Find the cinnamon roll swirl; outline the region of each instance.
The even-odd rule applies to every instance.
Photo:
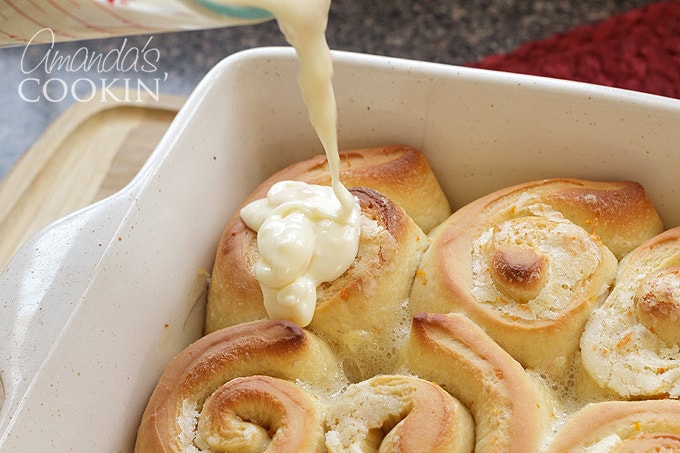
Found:
[[[581,353],[583,366],[593,379],[603,387],[615,391],[621,398],[669,396],[675,398],[680,397],[680,364],[678,360],[680,348],[680,226],[663,232],[641,245],[622,260],[615,288],[602,306],[594,311],[586,326],[581,339]]]
[[[143,415],[136,440],[135,453],[163,452],[240,451],[259,451],[259,447],[266,446],[273,452],[323,451],[323,398],[346,385],[336,358],[323,341],[295,325],[285,321],[258,321],[221,330],[201,338],[177,355],[166,368],[151,396]]]
[[[324,338],[345,361],[345,369],[354,382],[392,369],[403,331],[407,330],[410,317],[406,304],[415,273],[428,242],[426,236],[405,211],[379,192],[368,188],[355,188],[350,190],[361,206],[361,232],[357,257],[348,270],[336,280],[321,284],[317,289],[317,303],[313,318],[307,328]],[[256,236],[243,230],[240,234],[247,235],[250,242],[246,247],[240,239],[223,241],[216,266],[207,308],[206,329],[210,331],[238,323],[267,317],[260,287],[254,276],[253,266],[257,258]]]
[[[680,400],[649,400],[647,401],[613,401],[592,403],[575,413],[557,432],[546,453],[578,452],[583,453],[633,453],[656,452],[680,452]]]
[[[390,375],[380,375],[352,385],[336,398],[326,414],[326,445],[330,453],[353,452],[375,452],[414,453],[418,452],[445,453],[472,452],[474,445],[474,429],[471,416],[463,405],[440,387],[434,383],[410,376]]]
[[[436,382],[470,409],[475,423],[475,452],[539,452],[547,441],[553,420],[550,402],[540,386],[520,365],[474,323],[462,314],[417,314],[413,319],[409,339],[404,350],[403,363],[405,370],[422,378]]]
[[[577,351],[581,332],[592,309],[605,299],[614,281],[618,264],[616,254],[621,255],[662,229],[659,217],[639,184],[624,182],[609,183],[562,179],[528,182],[494,192],[471,203],[457,211],[431,233],[432,242],[424,257],[413,286],[410,300],[413,312],[463,312],[480,326],[525,367],[536,368],[559,374]]]

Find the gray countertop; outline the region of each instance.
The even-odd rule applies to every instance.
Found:
[[[77,101],[77,95],[42,94],[38,86],[54,78],[54,88],[113,83],[117,79],[134,78],[153,85],[153,79],[160,78],[160,93],[188,95],[210,68],[229,54],[248,48],[286,44],[275,22],[266,23],[240,27],[61,43],[54,45],[35,45],[0,49],[0,154],[0,178],[4,177],[21,156],[57,117]],[[420,0],[381,0],[365,1],[333,0],[328,29],[328,41],[331,49],[344,50],[453,64],[463,64],[478,60],[489,54],[510,52],[526,41],[539,39],[652,2],[640,0],[599,0],[591,1],[551,0]],[[139,66],[99,74],[84,70],[47,70],[42,62],[47,52],[73,55],[77,52],[106,52],[112,49],[153,49],[158,59],[152,71],[145,71]],[[38,79],[24,83],[27,78]]]

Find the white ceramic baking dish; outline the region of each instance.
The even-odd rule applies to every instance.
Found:
[[[297,61],[289,48],[249,50],[224,59],[200,83],[145,166],[129,186],[112,197],[54,223],[28,241],[0,276],[0,369],[5,398],[0,414],[0,451],[16,453],[42,451],[130,452],[137,425],[155,381],[170,358],[201,333],[206,280],[221,231],[229,214],[260,180],[285,164],[323,152],[309,124],[297,86]],[[563,176],[597,179],[634,179],[644,184],[668,226],[680,225],[680,101],[638,93],[578,83],[347,53],[335,53],[335,81],[339,110],[339,133],[341,149],[402,142],[424,150],[455,207],[500,187],[527,180]]]

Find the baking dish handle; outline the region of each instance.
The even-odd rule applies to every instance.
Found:
[[[17,252],[0,274],[0,305],[2,312],[0,319],[0,331],[2,335],[0,346],[0,444],[5,436],[13,414],[20,405],[23,398],[77,306],[81,303],[98,265],[130,205],[130,192],[124,190],[111,197],[89,206],[50,224],[30,238]]]

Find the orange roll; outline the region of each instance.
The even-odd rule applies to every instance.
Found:
[[[134,453],[182,452],[219,446],[227,451],[238,451],[236,446],[276,445],[275,452],[323,451],[323,396],[336,392],[346,384],[336,358],[324,342],[294,324],[283,321],[258,321],[221,330],[201,338],[177,355],[168,365],[159,380],[150,398],[139,426]]]
[[[604,388],[612,391],[622,398],[657,397],[669,396],[676,398],[680,396],[680,364],[677,359],[680,346],[680,226],[660,234],[642,244],[623,259],[619,271],[616,285],[604,304],[593,312],[586,326],[581,339],[581,355],[584,368],[595,381]]]
[[[412,312],[458,312],[466,314],[524,366],[558,374],[562,373],[577,351],[581,332],[592,310],[606,298],[615,279],[618,263],[616,259],[661,230],[660,218],[639,184],[626,182],[598,182],[564,179],[553,179],[531,182],[496,191],[461,208],[429,234],[432,242],[425,254],[413,286],[410,300]]]

